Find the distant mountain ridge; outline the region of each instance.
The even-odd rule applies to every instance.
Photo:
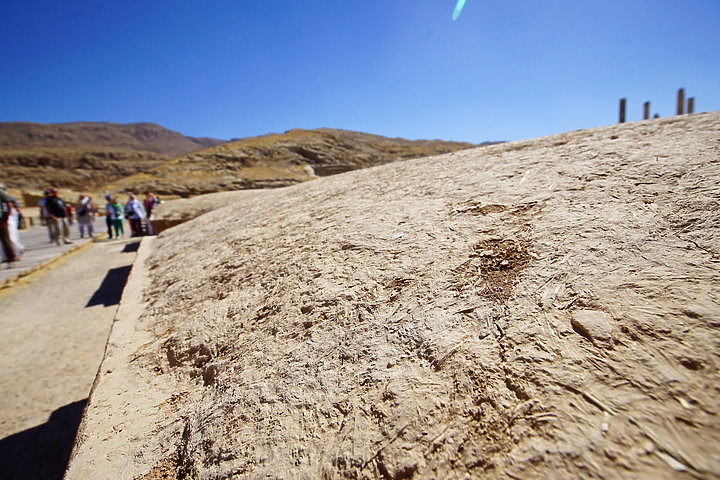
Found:
[[[282,187],[325,176],[403,160],[447,153],[479,146],[471,143],[436,140],[410,140],[328,128],[310,130],[294,129],[281,134],[270,134],[226,141],[209,138],[189,137],[152,123],[123,124],[103,122],[81,122],[50,124],[8,122],[0,124],[0,180],[19,190],[41,190],[51,186],[79,191],[120,193],[139,192],[149,189],[163,195],[191,196],[222,191]]]
[[[124,124],[104,122],[80,122],[53,124],[45,124],[25,122],[0,122],[0,178],[6,183],[20,189],[43,189],[49,186],[54,186],[80,190],[93,190],[99,186],[139,172],[146,171],[177,156],[221,144],[223,140],[189,137],[152,123],[138,123]]]
[[[225,141],[209,138],[199,138],[186,136],[156,124],[146,122],[125,124],[106,122],[77,122],[50,124],[23,122],[0,123],[0,149],[48,148],[89,148],[106,147],[116,149],[126,149],[152,152],[165,155],[174,156],[217,145]]]

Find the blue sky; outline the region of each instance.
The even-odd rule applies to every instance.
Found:
[[[291,1],[207,0],[4,0],[0,8],[0,121],[63,122],[75,121],[154,122],[187,135],[230,139],[300,128],[332,127],[409,139],[434,138],[475,142],[524,139],[617,122],[619,98],[628,98],[628,121],[641,120],[643,102],[651,101],[653,114],[674,115],[676,92],[681,87],[696,100],[696,112],[720,110],[720,0],[468,0],[458,21],[450,20],[457,0],[315,0]]]

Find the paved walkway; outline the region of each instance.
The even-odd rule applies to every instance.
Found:
[[[20,261],[9,264],[5,263],[0,264],[0,289],[13,285],[19,279],[45,266],[74,251],[87,245],[92,239],[88,238],[80,239],[77,224],[71,226],[71,236],[72,244],[59,246],[49,241],[47,228],[43,226],[37,226],[20,232],[21,242],[25,245],[26,249],[22,256]],[[104,218],[98,218],[95,222],[96,239],[107,239]]]
[[[103,228],[98,242],[80,238],[76,228],[73,232],[74,244],[60,247],[49,244],[46,231],[42,228],[21,232],[21,239],[28,248],[22,260],[9,269],[0,266],[0,272],[7,288],[0,288],[0,379],[0,463],[0,477],[4,480],[61,480],[66,467],[77,428],[106,345],[107,338],[126,282],[133,265],[140,238],[107,240]],[[19,282],[11,280],[23,276]]]

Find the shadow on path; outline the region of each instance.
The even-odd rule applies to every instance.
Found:
[[[85,306],[85,308],[100,305],[109,306],[118,305],[121,299],[122,293],[127,282],[132,266],[131,264],[126,266],[110,269],[98,288]]]
[[[61,480],[67,467],[75,437],[88,399],[83,399],[59,408],[53,412],[46,423],[9,436],[0,441],[0,477],[6,480]]]
[[[121,253],[130,253],[137,252],[139,248],[140,242],[141,241],[137,241],[135,242],[126,244],[123,249]]]

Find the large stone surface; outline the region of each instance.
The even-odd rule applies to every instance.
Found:
[[[624,124],[400,162],[319,179],[285,188],[210,199],[224,205],[164,232],[142,247],[126,293],[134,299],[121,305],[67,479],[105,478],[150,479],[313,478],[353,479],[466,478],[616,478],[689,480],[720,477],[719,330],[716,324],[720,295],[720,183],[720,112]],[[575,332],[568,318],[574,309],[592,311],[593,325],[578,317],[595,344]],[[607,338],[607,324],[612,325],[613,348],[599,348],[598,340]]]

